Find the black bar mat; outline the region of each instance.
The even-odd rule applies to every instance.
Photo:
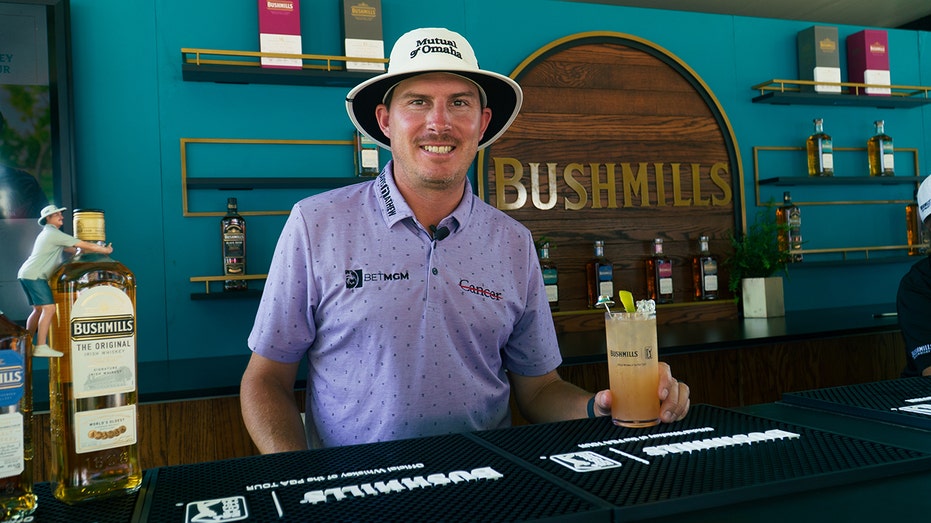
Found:
[[[143,504],[143,521],[188,523],[207,521],[281,522],[286,521],[382,521],[415,522],[547,521],[610,522],[613,507],[591,496],[560,488],[515,460],[461,434],[437,437],[252,457],[156,469]]]
[[[136,513],[137,503],[142,495],[142,490],[129,494],[103,499],[86,501],[73,505],[66,504],[58,500],[52,495],[50,483],[43,482],[34,485],[34,491],[38,497],[38,503],[36,511],[32,515],[32,520],[38,523],[54,522],[81,523],[128,523],[136,521]],[[145,481],[141,488],[145,489]]]
[[[472,437],[478,437],[516,456],[559,482],[565,482],[615,505],[617,521],[663,516],[840,485],[931,468],[931,454],[896,447],[752,416],[706,405],[695,405],[685,419],[677,423],[641,429],[628,429],[614,426],[608,418],[575,421],[475,433]]]
[[[892,380],[783,394],[782,399],[785,403],[835,412],[927,430],[931,430],[931,377],[915,377]]]

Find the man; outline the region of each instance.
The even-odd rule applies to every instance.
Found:
[[[905,344],[906,354],[906,366],[902,373],[902,377],[931,376],[931,257],[926,256],[911,267],[908,273],[901,279],[897,295],[897,316]],[[927,235],[931,222],[928,218],[931,214],[931,175],[920,184],[916,195],[920,225]]]
[[[62,213],[65,207],[58,207],[53,204],[42,209],[38,222],[43,228],[37,237],[30,255],[20,267],[17,276],[33,309],[26,321],[26,328],[35,338],[34,356],[43,357],[61,357],[63,353],[52,348],[46,343],[52,320],[57,312],[48,278],[60,266],[62,251],[73,253],[79,248],[85,251],[109,254],[113,251],[112,245],[103,246],[95,243],[80,240],[60,230],[64,221]]]
[[[530,232],[524,226],[475,197],[466,174],[478,151],[498,138],[517,116],[523,94],[512,79],[480,69],[468,41],[449,29],[417,29],[402,36],[392,50],[388,72],[360,84],[347,95],[347,110],[356,128],[392,153],[392,160],[375,180],[308,198],[296,204],[281,234],[249,341],[253,353],[241,383],[243,420],[262,453],[354,444],[510,426],[509,398],[512,391],[523,416],[533,423],[610,414],[610,392],[593,395],[559,378],[556,369],[561,361],[538,260]],[[662,421],[682,419],[689,407],[689,387],[674,380],[664,364],[661,374]],[[306,422],[303,426],[292,394],[299,363],[305,356],[308,362]]]

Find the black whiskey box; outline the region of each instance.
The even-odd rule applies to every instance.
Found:
[[[841,75],[837,28],[829,26],[813,26],[797,33],[798,64],[799,80],[836,83],[841,83]],[[841,85],[802,85],[801,90],[810,92],[823,93],[841,93]]]
[[[382,25],[382,9],[380,0],[342,0],[343,4],[342,17],[345,56],[352,58],[374,58],[383,59],[385,54]],[[385,63],[376,62],[347,61],[346,70],[381,72],[385,71]]]

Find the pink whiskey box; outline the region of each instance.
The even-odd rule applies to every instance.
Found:
[[[258,0],[260,48],[260,52],[302,54],[299,0]],[[261,66],[267,68],[289,68],[298,69],[302,68],[302,60],[298,58],[287,58],[261,57]]]
[[[848,69],[848,81],[855,83],[859,83],[883,85],[891,85],[889,58],[888,35],[886,30],[866,29],[848,36],[846,40]],[[891,94],[891,89],[883,87],[869,87],[860,90],[860,94],[887,96]]]

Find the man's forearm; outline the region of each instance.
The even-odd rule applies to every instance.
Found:
[[[262,386],[245,379],[241,386],[241,406],[244,423],[256,447],[263,454],[307,449],[305,434],[299,411],[293,397],[293,392],[279,390],[274,387]]]

